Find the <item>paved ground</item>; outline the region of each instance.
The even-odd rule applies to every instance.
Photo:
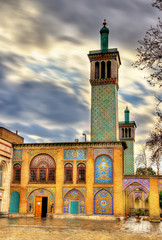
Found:
[[[151,223],[147,221],[141,221],[141,223],[137,223],[133,217],[127,221],[116,222],[93,220],[87,220],[65,219],[33,219],[26,218],[12,219],[0,218],[0,240],[46,240],[46,239],[50,240],[54,239],[59,240],[147,240],[162,240],[162,223]]]

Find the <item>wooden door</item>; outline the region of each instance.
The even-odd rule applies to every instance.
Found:
[[[41,217],[42,213],[42,197],[36,196],[35,203],[35,217]]]

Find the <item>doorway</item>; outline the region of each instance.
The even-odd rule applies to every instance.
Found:
[[[43,218],[47,216],[47,197],[42,197],[42,213],[41,217]]]
[[[47,216],[47,205],[48,199],[49,198],[45,197],[36,196],[35,205],[35,217],[37,217],[41,218],[42,216],[42,218]]]
[[[70,213],[73,214],[78,214],[79,212],[79,205],[78,201],[71,201],[70,208]]]

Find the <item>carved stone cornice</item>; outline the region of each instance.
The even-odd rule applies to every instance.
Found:
[[[118,53],[109,53],[105,54],[101,53],[102,54],[94,54],[90,55],[90,53],[88,56],[90,61],[101,60],[116,59],[116,58],[118,55]]]
[[[72,148],[83,147],[83,148],[94,147],[123,147],[125,150],[127,147],[127,145],[125,141],[112,141],[110,142],[106,141],[103,141],[99,142],[76,142],[78,143],[73,142],[55,143],[32,143],[18,144],[14,144],[13,147],[15,149],[20,149],[37,148],[70,148],[68,147]]]

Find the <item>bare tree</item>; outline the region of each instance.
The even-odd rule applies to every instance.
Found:
[[[147,69],[151,70],[151,72],[147,79],[150,84],[154,86],[157,85],[161,88],[162,82],[161,84],[162,76],[162,23],[160,19],[161,18],[158,18],[158,22],[156,27],[151,26],[149,30],[147,31],[146,32],[145,37],[141,40],[138,41],[140,45],[141,46],[137,48],[137,53],[138,59],[133,66],[137,67],[142,70]],[[162,9],[162,4],[161,0],[156,0],[152,5],[152,6],[158,8],[160,12]]]
[[[162,158],[162,131],[160,117],[158,117],[158,119],[154,129],[153,130],[150,135],[150,137],[146,142],[146,144],[149,148],[151,152],[151,157],[150,159],[152,163],[156,165],[157,171],[157,175],[161,174],[160,173],[160,169]]]
[[[148,175],[148,167],[150,167],[149,163],[149,159],[147,155],[147,147],[145,143],[143,146],[142,144],[142,148],[141,150],[135,159],[136,168],[139,169],[137,168],[143,167],[145,170],[145,174]]]
[[[155,28],[151,26],[150,28],[146,33],[144,39],[139,41],[140,47],[137,48],[137,53],[138,59],[133,66],[137,67],[142,70],[147,69],[151,70],[151,74],[147,77],[147,81],[153,86],[157,85],[157,86],[161,87],[162,85],[161,80],[162,82],[162,23],[160,19],[161,18],[158,18],[158,22]],[[159,176],[160,170],[160,165],[162,149],[161,143],[162,141],[162,130],[161,126],[162,118],[162,113],[160,109],[160,105],[162,101],[159,97],[155,96],[157,101],[156,110],[157,119],[158,119],[156,124],[150,135],[150,137],[146,142],[146,146],[148,146],[152,154],[150,159],[152,163],[156,165],[157,169],[157,173]],[[152,6],[157,8],[160,11],[162,11],[162,0],[155,0],[152,4]]]

